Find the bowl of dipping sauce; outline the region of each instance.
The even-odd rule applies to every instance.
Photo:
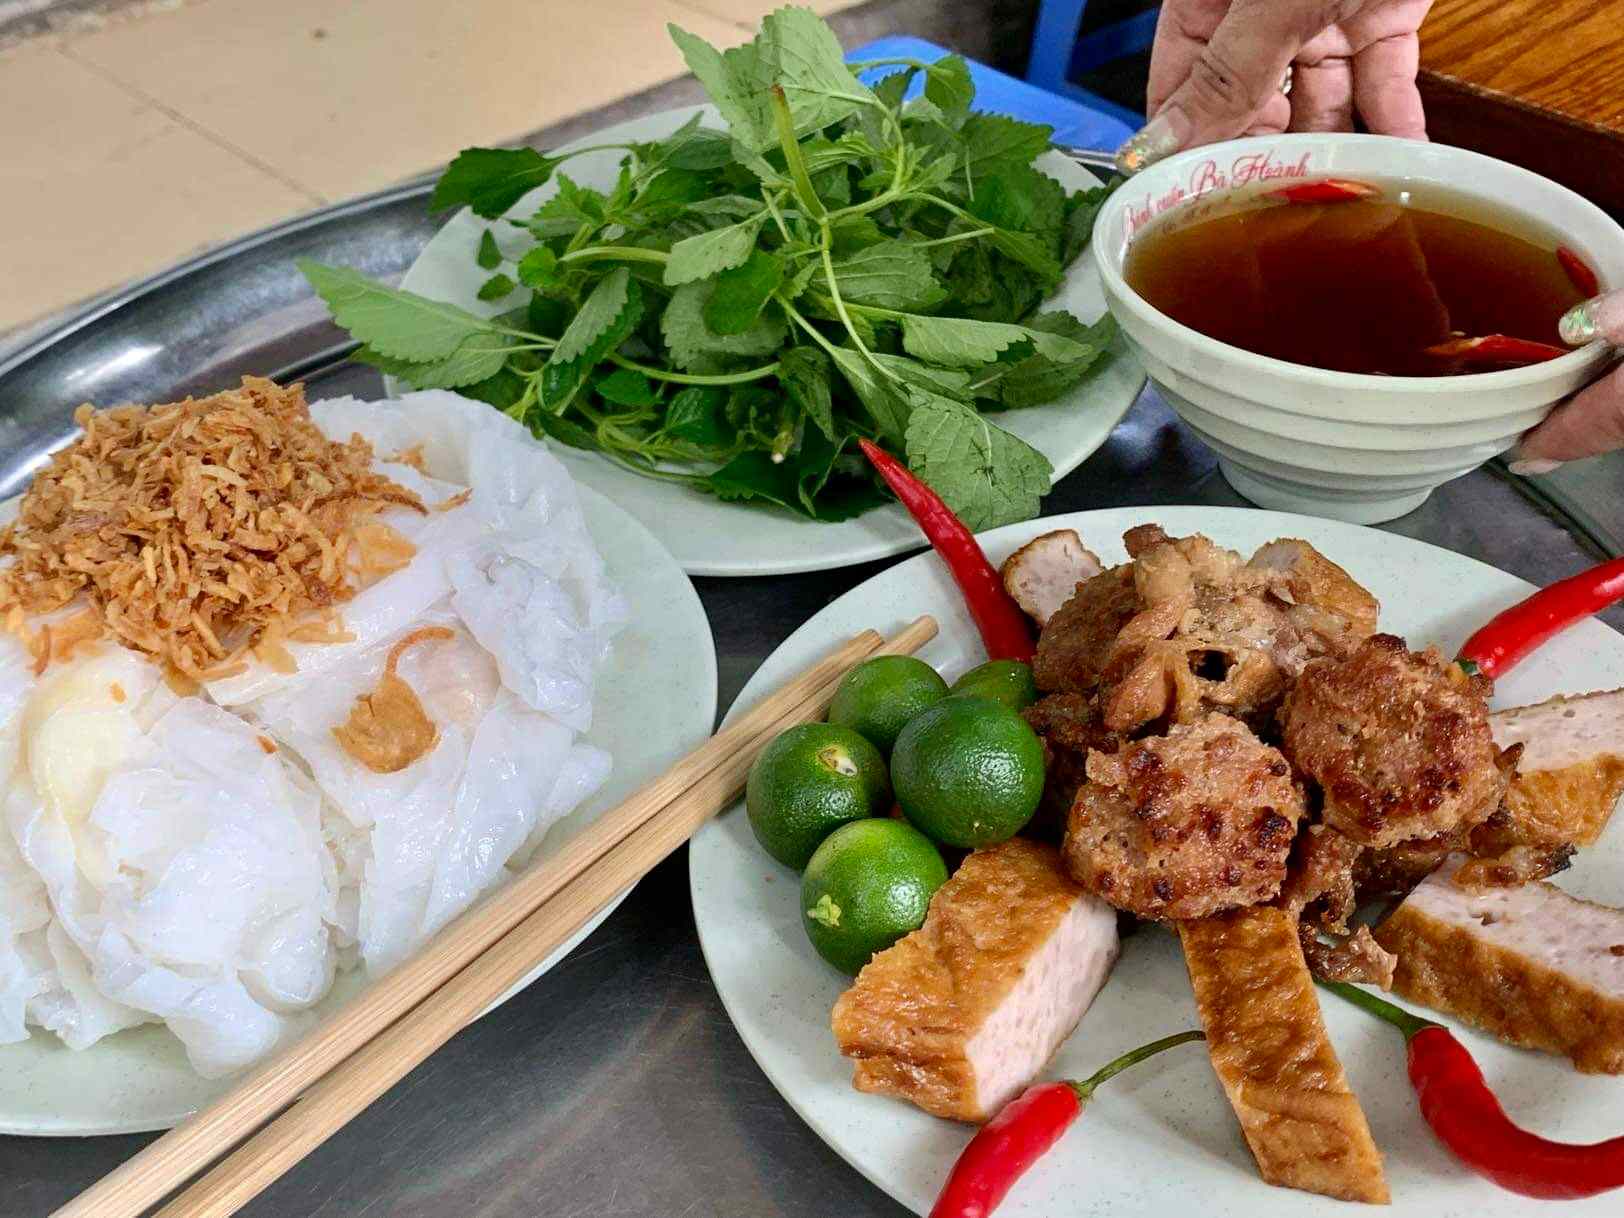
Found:
[[[1240,494],[1262,506],[1369,524],[1392,519],[1418,507],[1435,487],[1504,452],[1564,398],[1595,378],[1613,356],[1601,341],[1533,363],[1485,362],[1493,348],[1463,351],[1463,340],[1496,334],[1560,348],[1557,320],[1590,293],[1587,274],[1605,289],[1624,285],[1624,229],[1584,198],[1529,171],[1460,148],[1356,134],[1284,134],[1191,150],[1154,165],[1122,185],[1102,207],[1092,238],[1109,308],[1147,372],[1182,419],[1217,452],[1223,475]]]

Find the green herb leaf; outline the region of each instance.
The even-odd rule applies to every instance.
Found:
[[[910,67],[886,74],[873,85],[872,91],[878,101],[885,107],[894,111],[900,109],[903,98],[917,73],[917,69]]]
[[[971,530],[979,531],[1035,516],[1050,484],[1053,468],[1046,457],[1021,439],[1000,428],[965,405],[941,397],[920,395],[912,411],[906,435],[906,451],[909,467],[933,487]]]
[[[704,321],[711,331],[720,335],[734,335],[746,332],[755,322],[766,302],[781,283],[784,267],[783,260],[776,255],[760,249],[754,249],[743,263],[720,273],[703,311]]]
[[[692,170],[677,168],[668,168],[655,176],[631,201],[632,209],[653,223],[672,218],[690,205],[706,198],[712,193],[713,183],[710,175]]]
[[[702,450],[725,450],[733,444],[737,429],[729,422],[725,410],[729,395],[717,387],[687,387],[674,395],[666,411],[663,432],[669,438],[693,445]]]
[[[912,403],[905,390],[880,374],[861,353],[850,348],[840,347],[830,353],[832,359],[867,411],[881,434],[897,443],[901,443],[906,433]]]
[[[687,238],[673,245],[664,272],[664,284],[672,287],[707,278],[742,263],[750,256],[766,212],[758,212],[755,216],[731,225]]]
[[[490,323],[458,307],[376,283],[353,269],[332,267],[307,259],[298,259],[298,267],[327,306],[335,321],[356,339],[382,355],[399,360],[426,362],[447,359],[470,337],[494,333]]]
[[[1062,262],[1068,266],[1080,255],[1090,242],[1094,224],[1100,209],[1123,178],[1114,177],[1107,184],[1073,194],[1067,198],[1062,243]]]
[[[968,113],[976,91],[966,63],[961,56],[955,54],[944,57],[928,67],[924,95],[951,122],[960,122]]]
[[[563,236],[572,236],[583,226],[590,230],[602,225],[606,219],[608,198],[602,192],[580,186],[566,175],[557,175],[557,192],[541,204],[524,225],[538,241]]]
[[[787,349],[780,357],[778,378],[788,397],[827,438],[834,440],[836,432],[832,401],[830,360],[826,353],[817,347],[801,346]]]
[[[732,142],[727,134],[703,128],[697,128],[680,137],[673,136],[664,147],[664,159],[673,170],[708,171],[722,168],[732,161]]]
[[[847,67],[841,48],[831,29],[809,9],[786,6],[764,17],[758,41],[760,58],[769,78],[783,89],[799,135],[820,129],[849,117],[860,107],[872,103],[873,95]]]
[[[907,383],[930,392],[960,399],[966,398],[969,392],[970,374],[963,370],[930,366],[913,359],[882,352],[872,352],[873,359]]]
[[[545,291],[558,287],[560,280],[557,256],[551,248],[545,245],[539,245],[526,253],[517,265],[518,280],[526,286],[539,291]]]
[[[1064,222],[1065,194],[1063,187],[1054,179],[1030,166],[1003,167],[977,181],[974,195],[967,208],[972,214],[1004,229],[1034,234],[1049,239],[1058,237]]]
[[[353,359],[373,366],[386,375],[397,378],[418,389],[453,389],[483,381],[495,375],[505,365],[513,339],[497,334],[477,334],[467,339],[444,358],[428,362],[405,360],[389,356],[371,347],[363,346],[352,355]]]
[[[1074,360],[1088,357],[1089,349],[1064,336],[1024,326],[995,322],[905,314],[901,319],[904,349],[913,356],[928,363],[949,367],[974,368],[996,360],[1000,353],[1016,343],[1029,340],[1037,352],[1053,360]]]
[[[1006,166],[1028,166],[1038,156],[1048,150],[1054,129],[1046,125],[1027,123],[1001,115],[978,112],[969,116],[961,129],[965,162],[973,179]]]
[[[700,38],[671,23],[667,28],[690,70],[699,81],[727,124],[732,141],[749,151],[760,152],[777,142],[766,100],[767,89],[772,82],[772,74],[764,69],[756,42],[721,52]]]
[[[602,447],[594,433],[574,421],[544,409],[532,412],[525,420],[548,437],[570,447],[588,451],[601,451]]]
[[[700,281],[682,285],[672,295],[661,318],[661,333],[676,365],[685,370],[699,372],[715,369],[731,357],[765,356],[776,352],[783,343],[787,333],[783,317],[776,308],[764,308],[749,329],[739,334],[721,335],[710,329],[704,321],[704,311],[715,282]]]
[[[1116,323],[1108,312],[1092,326],[1086,326],[1067,311],[1038,314],[1027,323],[1030,328],[1060,335],[1079,345],[1087,353],[1077,359],[1055,360],[1041,354],[1034,354],[1009,366],[996,383],[1001,404],[1011,408],[1039,405],[1053,400],[1078,384],[1109,348],[1116,335]]]
[[[431,212],[467,204],[476,215],[489,219],[500,217],[526,194],[548,181],[560,160],[547,157],[529,148],[507,149],[470,148],[462,151],[450,164],[437,182],[429,202]]]
[[[512,278],[504,273],[497,273],[486,280],[479,288],[476,293],[477,298],[482,301],[488,302],[502,299],[513,292],[518,286]]]
[[[627,368],[617,368],[606,375],[596,378],[593,383],[594,390],[602,398],[615,404],[636,408],[656,407],[661,400],[648,377],[643,374]]]
[[[558,341],[549,362],[556,364],[571,363],[596,350],[593,363],[605,354],[604,339],[618,331],[624,336],[634,326],[641,309],[640,291],[625,267],[618,267],[598,282]],[[629,324],[624,321],[629,314],[633,317]]]
[[[819,261],[809,259],[802,266],[787,282],[782,285],[781,298],[793,302],[805,291],[813,278],[823,271]]]
[[[935,280],[934,269],[927,252],[910,243],[899,240],[885,240],[834,261],[834,272],[842,297],[852,302],[899,310],[930,310],[943,302],[948,294]]]
[[[494,270],[502,262],[502,254],[496,242],[493,232],[489,229],[485,229],[482,234],[476,257],[476,263],[481,269]]]
[[[465,385],[455,386],[462,396],[485,402],[497,409],[508,413],[523,398],[527,380],[508,367],[503,367],[486,379]]]

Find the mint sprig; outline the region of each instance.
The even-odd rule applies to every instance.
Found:
[[[1107,187],[1069,195],[1032,164],[1049,146],[1049,128],[975,110],[970,68],[960,57],[847,65],[829,28],[806,8],[786,7],[768,15],[753,42],[723,51],[676,27],[671,35],[727,125],[715,131],[694,117],[663,139],[545,154],[529,149],[467,149],[450,163],[430,198],[434,209],[463,206],[489,222],[472,254],[481,300],[504,313],[494,318],[377,283],[348,269],[300,263],[335,318],[362,346],[356,356],[412,387],[454,388],[504,411],[550,439],[735,502],[765,504],[824,520],[846,519],[887,498],[853,451],[857,437],[875,438],[897,451],[976,529],[1033,514],[1053,472],[1043,456],[982,412],[1038,405],[1075,390],[1115,349],[1108,318],[1092,325],[1040,306],[1082,250]],[[571,177],[569,158],[607,149],[620,159],[614,180]],[[889,71],[870,88],[857,74],[868,67]]]

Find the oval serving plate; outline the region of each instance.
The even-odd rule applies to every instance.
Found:
[[[891,504],[842,523],[816,523],[784,510],[726,503],[686,487],[634,475],[594,455],[554,445],[555,452],[580,482],[601,492],[646,524],[691,575],[750,576],[832,569],[901,553],[923,544],[903,509]],[[1060,478],[1097,450],[1136,399],[1145,375],[1131,356],[1121,352],[1070,394],[1047,405],[999,413],[998,423],[1045,453]],[[501,222],[486,222],[466,210],[457,213],[430,241],[402,280],[401,287],[490,317],[512,305],[477,300],[477,290],[487,276],[473,260],[484,231],[491,230],[508,256],[524,248],[518,229]],[[577,145],[658,140],[699,112],[708,125],[721,125],[713,107],[679,108],[625,122],[575,141]],[[1084,251],[1046,307],[1064,308],[1090,323],[1105,312],[1103,290],[1091,252]],[[607,189],[613,186],[620,153],[606,150],[570,160],[567,174],[581,185]],[[1073,160],[1051,151],[1038,164],[1070,191],[1096,185],[1098,180]],[[525,196],[508,214],[526,217],[557,187],[551,183]]]
[[[895,1100],[852,1090],[850,1063],[839,1056],[829,1026],[830,1008],[849,981],[816,957],[800,925],[798,878],[758,849],[742,811],[735,808],[704,828],[690,846],[691,889],[702,947],[722,1000],[749,1050],[785,1099],[825,1141],[879,1187],[916,1213],[925,1214],[968,1135],[967,1127],[936,1119]],[[1350,1204],[1262,1184],[1204,1051],[1178,1050],[1117,1078],[1092,1101],[1083,1120],[1016,1186],[999,1210],[1000,1218],[1181,1213],[1210,1218],[1346,1217]],[[1009,526],[982,537],[994,561],[1049,528],[1074,527],[1108,565],[1125,560],[1119,536],[1132,525],[1156,520],[1175,536],[1199,531],[1243,554],[1276,537],[1304,537],[1381,598],[1382,628],[1450,650],[1492,613],[1528,593],[1530,584],[1479,562],[1408,538],[1334,521],[1254,510],[1172,507],[1099,510]],[[1404,1072],[1404,1044],[1387,1026],[1328,996],[1322,1004],[1328,1028],[1386,1160],[1394,1218],[1513,1218],[1528,1213],[1528,1202],[1466,1172],[1442,1149],[1421,1120]],[[743,707],[864,626],[889,632],[921,612],[936,615],[943,631],[920,655],[950,678],[985,658],[957,591],[935,555],[922,555],[888,569],[832,603],[793,635],[767,660],[737,701]],[[1199,1024],[1175,937],[1147,925],[1128,937],[1114,974],[1043,1077],[1080,1078],[1138,1043]],[[1563,1059],[1512,1049],[1465,1030],[1460,1032],[1515,1119],[1551,1137],[1585,1142],[1619,1133],[1619,1079],[1577,1074]],[[1549,696],[1624,685],[1624,637],[1590,620],[1561,635],[1499,683],[1495,705],[1520,705]],[[1619,821],[1556,882],[1575,895],[1624,905],[1624,821]],[[1617,1214],[1616,1195],[1565,1205],[1564,1215]]]
[[[657,539],[634,519],[592,489],[582,487],[582,504],[591,534],[631,608],[631,616],[600,673],[592,727],[585,738],[613,754],[612,777],[594,799],[555,824],[535,856],[547,858],[643,782],[666,769],[710,734],[716,710],[717,674],[714,645],[708,621],[690,581]],[[169,1128],[222,1094],[235,1079],[203,1079],[192,1070],[178,1041],[162,1026],[150,1025],[110,1036],[83,1052],[68,1051],[54,1036],[38,1031],[27,1041],[0,1046],[0,1134],[47,1136],[125,1133]],[[619,905],[623,892],[500,1001],[504,1002],[558,963]],[[359,971],[343,975],[315,1011],[330,1011],[365,987]]]

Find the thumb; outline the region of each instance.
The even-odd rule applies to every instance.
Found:
[[[1513,473],[1525,475],[1548,473],[1561,463],[1614,450],[1624,446],[1624,368],[1619,368],[1585,389],[1555,410],[1519,444],[1510,467]]]
[[[1287,67],[1305,42],[1338,17],[1341,6],[1319,0],[1235,0],[1190,69],[1189,74],[1142,130],[1123,147],[1118,164],[1130,173],[1181,149],[1233,138],[1247,131],[1262,108],[1278,92]]]
[[[1549,472],[1557,463],[1624,448],[1624,368],[1617,368],[1558,408],[1524,438],[1516,451],[1512,471],[1522,474]],[[1564,340],[1574,345],[1600,339],[1624,346],[1624,291],[1616,291],[1582,303],[1562,318],[1561,329]]]

